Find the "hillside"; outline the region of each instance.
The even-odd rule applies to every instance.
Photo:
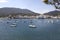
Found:
[[[13,8],[5,7],[4,8],[0,8],[0,16],[4,16],[13,15],[26,15],[31,16],[36,15],[40,15],[40,14],[33,12],[27,9]]]
[[[47,13],[44,13],[44,15],[56,16],[60,15],[60,11],[56,10],[52,11],[51,11]]]

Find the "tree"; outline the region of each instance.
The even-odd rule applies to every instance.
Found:
[[[44,0],[43,2],[47,4],[48,4],[48,0]]]
[[[60,9],[60,0],[44,0],[43,2],[46,4],[50,4],[55,6],[56,9]]]

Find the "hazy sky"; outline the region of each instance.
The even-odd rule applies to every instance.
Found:
[[[0,0],[0,8],[3,7],[13,7],[25,9],[28,9],[38,13],[42,13],[47,12],[54,10],[55,10],[54,6],[44,4],[42,1],[43,0]]]

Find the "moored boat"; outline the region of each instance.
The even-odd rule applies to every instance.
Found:
[[[36,26],[34,25],[29,25],[30,28],[36,28]]]

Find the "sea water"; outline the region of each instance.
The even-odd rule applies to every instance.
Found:
[[[0,19],[0,40],[60,40],[60,19]],[[35,25],[36,28],[30,28],[29,25]],[[15,27],[10,25],[14,24],[12,23],[17,23],[15,25],[17,26]]]

